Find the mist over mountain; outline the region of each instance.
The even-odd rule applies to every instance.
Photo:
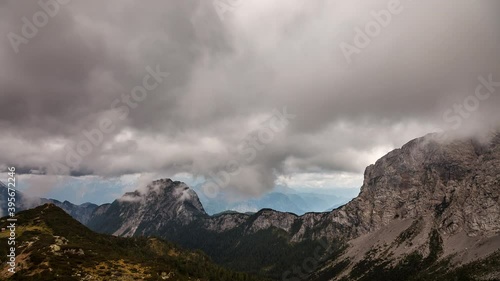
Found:
[[[499,2],[495,1],[444,0],[438,4],[416,1],[394,1],[396,13],[390,15],[390,23],[379,24],[376,19],[388,13],[388,1],[317,1],[292,0],[278,3],[262,0],[230,5],[225,1],[153,1],[149,3],[89,0],[57,5],[57,16],[47,16],[49,22],[27,38],[22,33],[30,31],[23,18],[33,23],[33,16],[44,12],[37,2],[7,0],[0,11],[1,25],[0,63],[4,68],[0,76],[0,99],[5,105],[0,112],[0,169],[5,171],[8,164],[17,167],[23,182],[41,197],[65,178],[91,176],[124,180],[131,175],[158,178],[174,178],[181,173],[210,184],[218,181],[211,176],[227,172],[228,164],[238,163],[239,171],[224,187],[248,197],[256,197],[270,191],[279,181],[288,180],[291,186],[299,186],[302,181],[309,186],[330,188],[342,181],[342,187],[353,187],[367,166],[392,149],[430,132],[452,130],[456,135],[477,136],[499,126],[498,82],[500,78],[498,50],[500,39],[497,31]],[[360,35],[373,24],[381,28],[376,36]],[[346,43],[354,48],[349,56],[344,52]],[[269,135],[271,120],[279,129]]]
[[[335,281],[500,281],[500,31],[500,0],[446,0],[436,1],[386,0],[180,0],[174,1],[152,0],[39,0],[35,1],[5,0],[0,2],[0,265],[0,280],[51,280],[74,281],[156,280],[203,281],[228,280]]]
[[[133,236],[160,236],[190,248],[202,249],[216,261],[237,270],[245,270],[276,278],[283,273],[283,265],[299,263],[308,249],[322,246],[320,241],[326,241],[328,246],[320,248],[322,259],[316,261],[317,269],[308,280],[323,280],[324,276],[336,278],[387,280],[386,276],[399,276],[404,269],[406,278],[416,273],[421,278],[454,275],[465,270],[472,276],[500,274],[490,263],[498,260],[494,253],[500,249],[500,203],[499,188],[500,134],[496,133],[485,143],[472,139],[442,142],[436,134],[413,140],[401,148],[391,152],[366,169],[364,182],[359,196],[345,205],[330,212],[309,213],[302,216],[265,209],[252,214],[226,212],[210,217],[204,210],[197,196],[185,184],[168,180],[157,180],[146,188],[147,192],[136,191],[129,201],[130,193],[115,201],[108,210],[93,218],[88,224],[91,229],[116,235]],[[484,268],[477,270],[467,269],[467,264],[484,260]],[[266,251],[266,245],[274,245],[271,252]],[[264,261],[259,259],[264,253],[268,255]],[[375,272],[383,272],[376,278]]]
[[[56,204],[94,231],[126,237],[160,237],[179,244],[185,248],[202,250],[216,262],[234,270],[247,272],[275,279],[302,276],[307,276],[307,280],[386,280],[397,277],[401,280],[427,280],[431,278],[453,278],[464,275],[473,280],[500,275],[498,270],[500,247],[500,170],[500,133],[493,133],[484,143],[474,139],[450,140],[443,141],[441,135],[433,134],[411,141],[402,147],[391,152],[366,169],[364,182],[359,196],[342,206],[334,206],[334,210],[300,215],[269,209],[261,209],[256,212],[224,212],[209,216],[195,191],[182,182],[165,179],[157,180],[132,192],[128,192],[110,204],[97,205],[91,204],[76,205],[49,199],[26,198],[19,192],[20,205],[29,208],[48,202]],[[312,248],[315,252],[314,268],[310,270],[290,271],[289,266],[301,264]],[[288,199],[293,194],[275,193]]]
[[[320,191],[318,193],[310,192],[301,192],[291,189],[285,189],[275,188],[276,191],[266,193],[256,198],[234,198],[229,194],[221,192],[214,198],[207,197],[198,185],[193,188],[197,193],[207,213],[211,215],[226,211],[235,211],[243,213],[248,212],[256,212],[264,208],[268,208],[284,212],[290,212],[299,215],[309,212],[322,212],[334,206],[339,206],[344,204],[351,200],[355,196],[349,197],[345,197],[332,194],[325,194]]]
[[[72,203],[68,201],[61,202],[57,200],[53,199],[49,199],[30,196],[21,191],[17,190],[15,192],[15,206],[17,211],[27,210],[44,204],[51,203],[62,209],[71,216],[78,221],[83,224],[85,224],[89,221],[98,205],[91,203],[85,203],[78,205]],[[8,187],[4,183],[0,181],[0,217],[7,216],[8,212]]]

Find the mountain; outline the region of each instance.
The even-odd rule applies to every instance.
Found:
[[[287,193],[279,192],[273,192],[267,193],[258,198],[244,199],[234,199],[224,193],[219,194],[214,198],[210,198],[204,195],[198,187],[196,190],[199,198],[208,214],[215,214],[229,210],[243,213],[248,212],[256,212],[261,209],[270,208],[278,211],[296,213],[294,214],[302,215],[308,212],[320,212],[325,210],[334,204],[341,205],[347,203],[349,199],[329,194],[311,193],[304,193],[293,191]]]
[[[82,223],[82,224],[86,224],[92,217],[95,210],[99,206],[95,204],[89,202],[78,205],[76,205],[68,201],[61,202],[57,200],[53,199],[47,199],[48,203],[52,203],[62,209],[78,221]]]
[[[195,192],[183,183],[166,179],[155,181],[151,184],[140,190],[127,193],[107,207],[105,211],[100,214],[95,214],[87,225],[93,229],[97,229],[102,232],[123,236],[144,235],[148,235],[152,233],[165,233],[174,232],[178,229],[202,218],[208,217],[204,210],[202,205]]]
[[[293,261],[300,260],[310,247],[315,247],[318,243],[314,241],[307,241],[293,245],[289,244],[290,240],[287,233],[277,229],[271,229],[265,224],[274,222],[272,218],[267,218],[262,214],[282,214],[269,209],[262,210],[255,214],[247,214],[228,212],[213,216],[206,214],[195,192],[187,187],[184,183],[167,179],[161,179],[153,182],[146,187],[131,193],[127,193],[115,201],[103,212],[94,216],[87,224],[89,228],[96,231],[121,236],[154,236],[163,238],[191,249],[201,249],[217,262],[236,270],[263,274],[267,273],[262,268],[279,260],[280,265],[270,270],[279,275],[282,267]],[[298,217],[290,213],[283,214]]]
[[[81,223],[85,224],[89,221],[98,205],[90,203],[84,203],[80,205],[76,205],[68,201],[61,202],[57,200],[53,199],[40,198],[36,197],[29,196],[18,190],[16,190],[15,202],[17,211],[25,210],[39,206],[48,203],[52,203],[57,206],[61,208]],[[6,185],[0,181],[0,205],[2,206],[0,209],[0,216],[3,216],[7,214],[7,199],[8,189]]]
[[[438,142],[435,135],[417,139],[388,154],[367,169],[360,196],[347,205],[331,213],[332,219],[341,219],[352,224],[348,249],[338,258],[327,262],[310,280],[329,280],[333,278],[351,280],[498,280],[500,276],[500,135],[494,134],[488,142],[482,143],[475,140],[466,140],[443,143]]]
[[[230,281],[237,280],[263,280],[241,273],[232,272],[213,264],[207,256],[199,252],[192,252],[184,250],[170,243],[157,238],[124,238],[94,233],[74,219],[61,209],[53,204],[46,204],[33,209],[20,212],[15,216],[18,222],[16,233],[17,265],[15,274],[8,271],[8,266],[4,261],[0,273],[0,278],[4,280],[62,280],[66,281],[77,280],[224,280]],[[1,231],[0,236],[0,243],[5,246],[11,231]],[[7,247],[0,247],[0,255],[3,262],[8,253]],[[10,223],[5,218],[1,218],[0,224],[3,228]]]
[[[202,191],[198,191],[197,193],[207,213],[211,214],[215,214],[227,211],[234,211],[243,213],[248,212],[254,213],[263,208],[271,208],[271,206],[278,211],[287,211],[298,214],[301,214],[305,212],[303,208],[305,204],[297,204],[291,200],[291,198],[287,194],[273,192],[265,194],[259,198],[251,199],[244,199],[236,200],[228,198],[223,193],[214,198],[209,198],[204,195]]]
[[[333,210],[338,208],[342,206],[344,204],[336,204],[331,207],[325,210],[325,212],[329,212],[333,211]]]
[[[40,205],[49,202],[47,199],[44,199],[35,197],[31,197],[26,195],[22,192],[16,190],[15,195],[15,203],[17,211],[29,209]],[[0,217],[8,215],[8,189],[7,185],[0,181]]]
[[[290,195],[291,199],[295,197],[291,195],[295,195],[300,201],[304,201],[306,208],[309,212],[323,212],[333,206],[341,206],[349,202],[355,196],[347,198],[348,197],[341,197],[336,195],[320,193],[298,193]]]
[[[253,214],[227,213],[211,216],[205,213],[196,195],[185,184],[168,180],[155,181],[152,185],[156,191],[152,196],[136,191],[139,200],[130,203],[127,195],[112,203],[108,210],[90,220],[88,225],[94,230],[117,235],[136,236],[158,236],[173,240],[186,247],[203,250],[217,262],[232,268],[279,278],[317,280],[390,280],[396,276],[400,279],[441,277],[459,270],[467,273],[469,280],[499,274],[494,265],[497,258],[495,251],[500,248],[500,203],[499,199],[500,173],[500,137],[497,133],[486,143],[470,140],[460,140],[442,143],[433,134],[417,139],[391,152],[366,169],[363,186],[358,197],[331,212],[307,213],[302,216],[266,209]],[[181,196],[171,191],[180,189],[191,196]],[[482,270],[464,270],[463,265]]]

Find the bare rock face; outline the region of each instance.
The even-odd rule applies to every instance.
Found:
[[[340,238],[348,240],[384,227],[396,220],[417,219],[423,216],[431,218],[445,236],[463,232],[470,236],[492,236],[500,234],[500,136],[493,136],[488,143],[480,143],[474,140],[466,140],[440,143],[434,134],[410,142],[402,147],[391,152],[366,169],[364,182],[359,196],[347,204],[329,213],[311,213],[300,216],[272,211],[264,211],[257,213],[257,217],[253,218],[248,232],[254,232],[271,227],[283,229],[293,235],[292,241],[326,238],[330,240]],[[226,228],[220,227],[216,230],[222,231],[238,225],[232,219],[235,215],[229,215],[224,218]],[[238,220],[243,220],[239,214]]]
[[[376,271],[390,274],[409,266],[408,257],[415,257],[410,267],[419,268],[414,274],[422,272],[422,276],[436,274],[432,269],[439,260],[443,262],[444,272],[472,262],[477,262],[468,268],[482,269],[470,272],[474,279],[481,280],[493,274],[500,274],[491,263],[498,260],[498,254],[494,253],[500,249],[500,136],[495,134],[486,142],[479,142],[475,140],[458,140],[445,143],[439,141],[437,135],[430,135],[412,141],[402,147],[391,152],[366,169],[364,182],[359,196],[344,206],[330,213],[328,220],[346,226],[342,232],[327,226],[338,237],[343,237],[348,240],[349,248],[344,254],[328,263],[309,280],[322,280],[321,274],[329,274],[346,260],[350,261],[333,280],[344,278],[355,280],[361,277],[367,280],[384,280],[370,274]],[[376,262],[386,263],[392,265],[385,267]],[[322,235],[328,237],[328,233],[323,231]],[[364,271],[360,273],[359,267],[364,267]]]
[[[118,199],[94,216],[88,224],[89,227],[98,231],[121,236],[148,235],[156,235],[160,233],[169,233],[173,229],[190,224],[194,221],[208,216],[205,212],[195,192],[183,183],[166,179],[162,179],[153,182],[144,188],[136,191],[127,193]]]
[[[364,182],[359,196],[347,205],[331,213],[332,218],[350,224],[353,228],[353,237],[381,228],[396,219],[418,218],[430,214],[444,233],[451,234],[463,231],[469,236],[484,235],[497,235],[500,231],[500,149],[498,136],[492,138],[489,143],[483,144],[473,140],[458,141],[442,144],[436,141],[432,135],[412,141],[401,148],[391,152],[366,169]]]
[[[76,205],[68,201],[61,202],[53,199],[48,199],[47,202],[50,202],[63,209],[67,213],[77,220],[83,224],[86,224],[92,217],[94,212],[99,206],[95,204],[89,203],[85,203],[80,205]],[[45,200],[43,199],[39,202],[44,202]]]

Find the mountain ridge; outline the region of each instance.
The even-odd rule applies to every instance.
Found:
[[[15,273],[7,271],[6,262],[0,269],[0,278],[6,278],[10,280],[60,280],[64,281],[95,280],[180,280],[225,280],[229,281],[238,280],[265,280],[242,273],[232,272],[212,263],[208,257],[200,252],[187,251],[166,241],[156,238],[126,238],[94,233],[51,202],[38,207],[17,213],[15,217],[18,221],[16,242],[17,264]],[[0,237],[0,242],[7,244],[8,233],[1,232]],[[5,216],[0,221],[0,225],[4,227],[9,224]],[[0,252],[3,260],[6,255],[7,248],[1,247]]]
[[[222,264],[229,263],[224,255],[234,258],[246,248],[249,256],[264,249],[247,249],[247,243],[259,237],[261,243],[276,243],[276,237],[283,237],[282,243],[291,243],[299,249],[312,241],[316,242],[325,239],[338,250],[330,261],[340,257],[349,258],[340,249],[354,239],[385,229],[395,228],[395,224],[404,221],[410,225],[419,220],[424,220],[429,227],[419,231],[422,237],[422,241],[409,248],[426,253],[430,237],[438,237],[443,250],[438,256],[460,254],[465,248],[449,250],[448,244],[456,235],[463,234],[478,243],[490,237],[497,237],[500,231],[500,213],[498,199],[500,156],[499,136],[495,135],[488,143],[482,143],[472,140],[460,140],[443,143],[438,141],[435,135],[428,135],[409,142],[400,148],[390,152],[375,163],[367,167],[364,174],[364,182],[359,195],[348,203],[330,212],[309,213],[299,216],[294,214],[265,209],[251,215],[245,214],[226,213],[215,216],[204,215],[196,217],[187,224],[176,223],[165,228],[165,221],[174,222],[175,218],[166,216],[161,218],[163,225],[150,226],[130,235],[157,235],[177,242],[189,248],[196,248],[204,250]],[[410,254],[410,251],[402,251],[399,246],[391,250],[400,258]],[[262,270],[264,263],[255,266],[254,270]],[[279,258],[268,262],[267,266],[279,262]],[[485,257],[493,252],[483,252],[478,258]],[[358,251],[365,253],[371,250],[371,246]],[[108,229],[109,233],[117,234],[116,229]],[[231,238],[236,235],[248,242]],[[114,216],[108,216],[107,220],[112,221]],[[193,232],[201,233],[198,237]],[[247,262],[252,262],[242,257]],[[105,211],[103,217],[107,216]]]
[[[157,180],[110,203],[99,206],[88,204],[79,208],[90,207],[92,215],[81,218],[91,230],[121,236],[159,236],[189,249],[202,249],[218,263],[234,269],[279,278],[285,266],[301,263],[312,247],[322,247],[316,273],[310,272],[310,280],[322,280],[327,276],[331,276],[330,280],[346,279],[361,280],[376,269],[390,275],[398,270],[386,266],[381,268],[380,263],[398,264],[410,257],[419,264],[413,266],[423,272],[427,270],[419,265],[435,266],[444,260],[450,259],[446,267],[453,268],[472,263],[476,259],[486,261],[500,246],[500,198],[498,188],[500,184],[500,137],[496,133],[486,144],[472,139],[441,142],[436,135],[432,134],[411,141],[401,147],[390,152],[365,169],[363,184],[359,196],[329,212],[311,212],[300,215],[266,208],[254,213],[226,212],[208,216],[195,191],[182,182],[165,179]],[[71,204],[57,201],[71,213]],[[359,275],[360,267],[367,267],[364,274]],[[268,245],[273,245],[271,254]],[[255,262],[255,257],[263,258]],[[323,247],[325,241],[329,246]]]
[[[100,207],[106,205],[106,204],[99,206],[93,203],[88,202],[77,205],[70,202],[66,200],[62,202],[55,199],[51,199],[28,196],[23,192],[19,190],[16,190],[15,194],[16,202],[16,210],[21,211],[34,208],[44,204],[51,203],[61,208],[82,224],[86,224],[90,219],[93,215],[95,210]],[[0,207],[0,217],[7,214],[7,185],[6,185],[0,181],[0,205],[3,207]]]

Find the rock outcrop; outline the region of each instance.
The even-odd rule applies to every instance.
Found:
[[[108,206],[100,209],[94,215],[91,221],[87,224],[90,228],[103,232],[121,236],[148,235],[162,233],[170,233],[179,228],[189,224],[196,220],[208,217],[203,208],[195,192],[185,184],[177,181],[173,181],[169,179],[162,179],[153,182],[144,188],[136,191],[127,193]]]
[[[331,213],[331,219],[347,222],[354,228],[351,238],[382,228],[395,220],[414,219],[424,216],[432,216],[439,230],[446,234],[455,234],[462,231],[470,236],[484,235],[488,236],[500,234],[500,136],[495,136],[487,143],[480,143],[474,140],[455,141],[443,144],[436,141],[433,134],[410,142],[401,148],[391,152],[366,169],[364,182],[360,195],[348,204]]]

